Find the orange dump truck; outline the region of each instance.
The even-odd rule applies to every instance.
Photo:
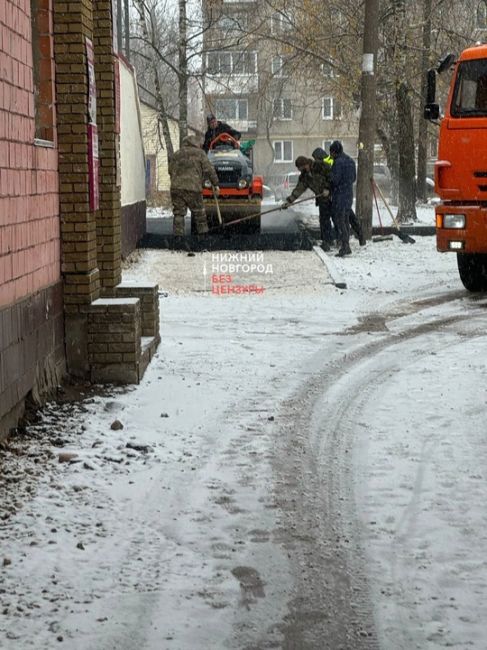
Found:
[[[483,291],[487,289],[487,45],[479,45],[463,51],[458,58],[450,54],[442,60],[437,69],[428,71],[428,92],[424,114],[425,118],[435,122],[439,120],[440,129],[438,153],[438,159],[435,165],[435,190],[442,201],[436,208],[437,249],[441,252],[456,252],[460,279],[468,291]],[[439,105],[435,103],[436,74],[453,68],[453,74],[444,115],[440,117]]]

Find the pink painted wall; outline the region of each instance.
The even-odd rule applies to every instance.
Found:
[[[57,147],[35,146],[34,96],[32,62],[30,0],[0,0],[0,309],[58,281],[61,277],[60,254],[60,229],[58,183],[58,156]]]

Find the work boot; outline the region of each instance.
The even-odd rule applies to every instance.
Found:
[[[363,235],[359,237],[359,244],[361,247],[366,245],[366,240],[364,236]]]
[[[321,245],[321,249],[326,252],[329,252],[331,249],[330,243],[326,242],[327,241],[322,241]]]
[[[347,255],[351,255],[352,253],[349,244],[342,244],[342,245],[336,255],[338,257],[343,257]]]
[[[189,252],[191,251],[191,247],[189,243],[184,236],[175,236],[174,239],[174,250],[184,251]]]
[[[197,238],[198,242],[198,248],[201,252],[208,251],[211,247],[211,238],[208,233],[208,231],[206,231],[206,232],[198,234]]]

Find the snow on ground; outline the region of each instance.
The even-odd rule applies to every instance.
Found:
[[[159,207],[147,207],[146,215],[147,219],[172,219],[172,212],[171,208]]]
[[[309,197],[309,201],[300,204],[291,210],[299,214],[299,220],[304,226],[314,228],[319,228],[318,209],[315,204],[314,199],[310,196],[310,192],[306,192],[302,198]],[[403,225],[413,225],[416,227],[435,225],[435,219],[434,204],[422,205],[416,205],[417,221]],[[377,206],[374,202],[372,221],[374,227],[388,227],[394,225],[391,216],[382,200],[378,199]],[[147,218],[152,220],[163,219],[172,219],[172,212],[170,208],[156,207],[149,207],[147,210]],[[271,209],[279,205],[280,201],[276,202],[274,196],[268,196],[263,201],[263,206],[265,210]],[[397,215],[398,207],[394,205],[389,205],[393,215]]]
[[[415,227],[426,226],[435,226],[435,214],[433,205],[416,205],[417,221],[403,225],[414,225]],[[310,227],[319,227],[318,210],[313,201],[308,203],[304,203],[296,207],[302,215],[301,222]],[[372,222],[374,228],[382,226],[387,227],[394,225],[391,217],[383,201],[378,199],[378,203],[379,213],[374,203],[373,208]],[[390,208],[395,218],[399,207],[390,204]]]
[[[423,348],[406,347],[390,380],[374,389],[360,419],[367,424],[355,450],[357,503],[360,509],[382,650],[403,650],[454,647],[484,650],[487,591],[484,422],[485,418],[485,340],[478,328],[481,303],[472,302],[457,280],[454,255],[437,255],[433,237],[417,237],[413,246],[396,239],[359,248],[353,240],[353,256],[333,261],[347,281],[348,291],[336,290],[314,252],[263,252],[263,262],[273,273],[236,274],[233,283],[264,286],[263,294],[227,295],[212,293],[213,255],[146,250],[138,253],[123,279],[158,281],[161,291],[161,345],[139,387],[111,388],[75,404],[49,405],[1,458],[4,501],[1,532],[0,645],[4,650],[50,649],[54,643],[72,650],[208,650],[256,648],[259,629],[271,629],[267,647],[281,647],[280,623],[285,616],[292,575],[288,553],[271,539],[278,525],[271,463],[279,409],[310,374],[310,359],[340,359],[348,347],[383,334],[360,326],[370,314],[397,313],[389,327],[401,329],[416,319],[472,313],[472,326],[450,324],[444,333],[433,332]],[[248,567],[259,567],[267,598],[258,591],[245,597]],[[426,301],[422,317],[403,307],[413,299]],[[71,462],[59,463],[59,452],[78,454]],[[119,419],[124,429],[110,428]],[[447,301],[457,297],[455,309]]]

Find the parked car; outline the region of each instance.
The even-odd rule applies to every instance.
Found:
[[[283,178],[281,183],[275,187],[275,195],[276,201],[281,201],[288,197],[289,195],[297,185],[300,174],[297,170],[292,172],[288,172]]]
[[[435,184],[433,179],[427,176],[426,179],[426,196],[428,200],[435,197],[436,196],[435,191]],[[417,181],[417,177],[415,177],[416,182]]]

